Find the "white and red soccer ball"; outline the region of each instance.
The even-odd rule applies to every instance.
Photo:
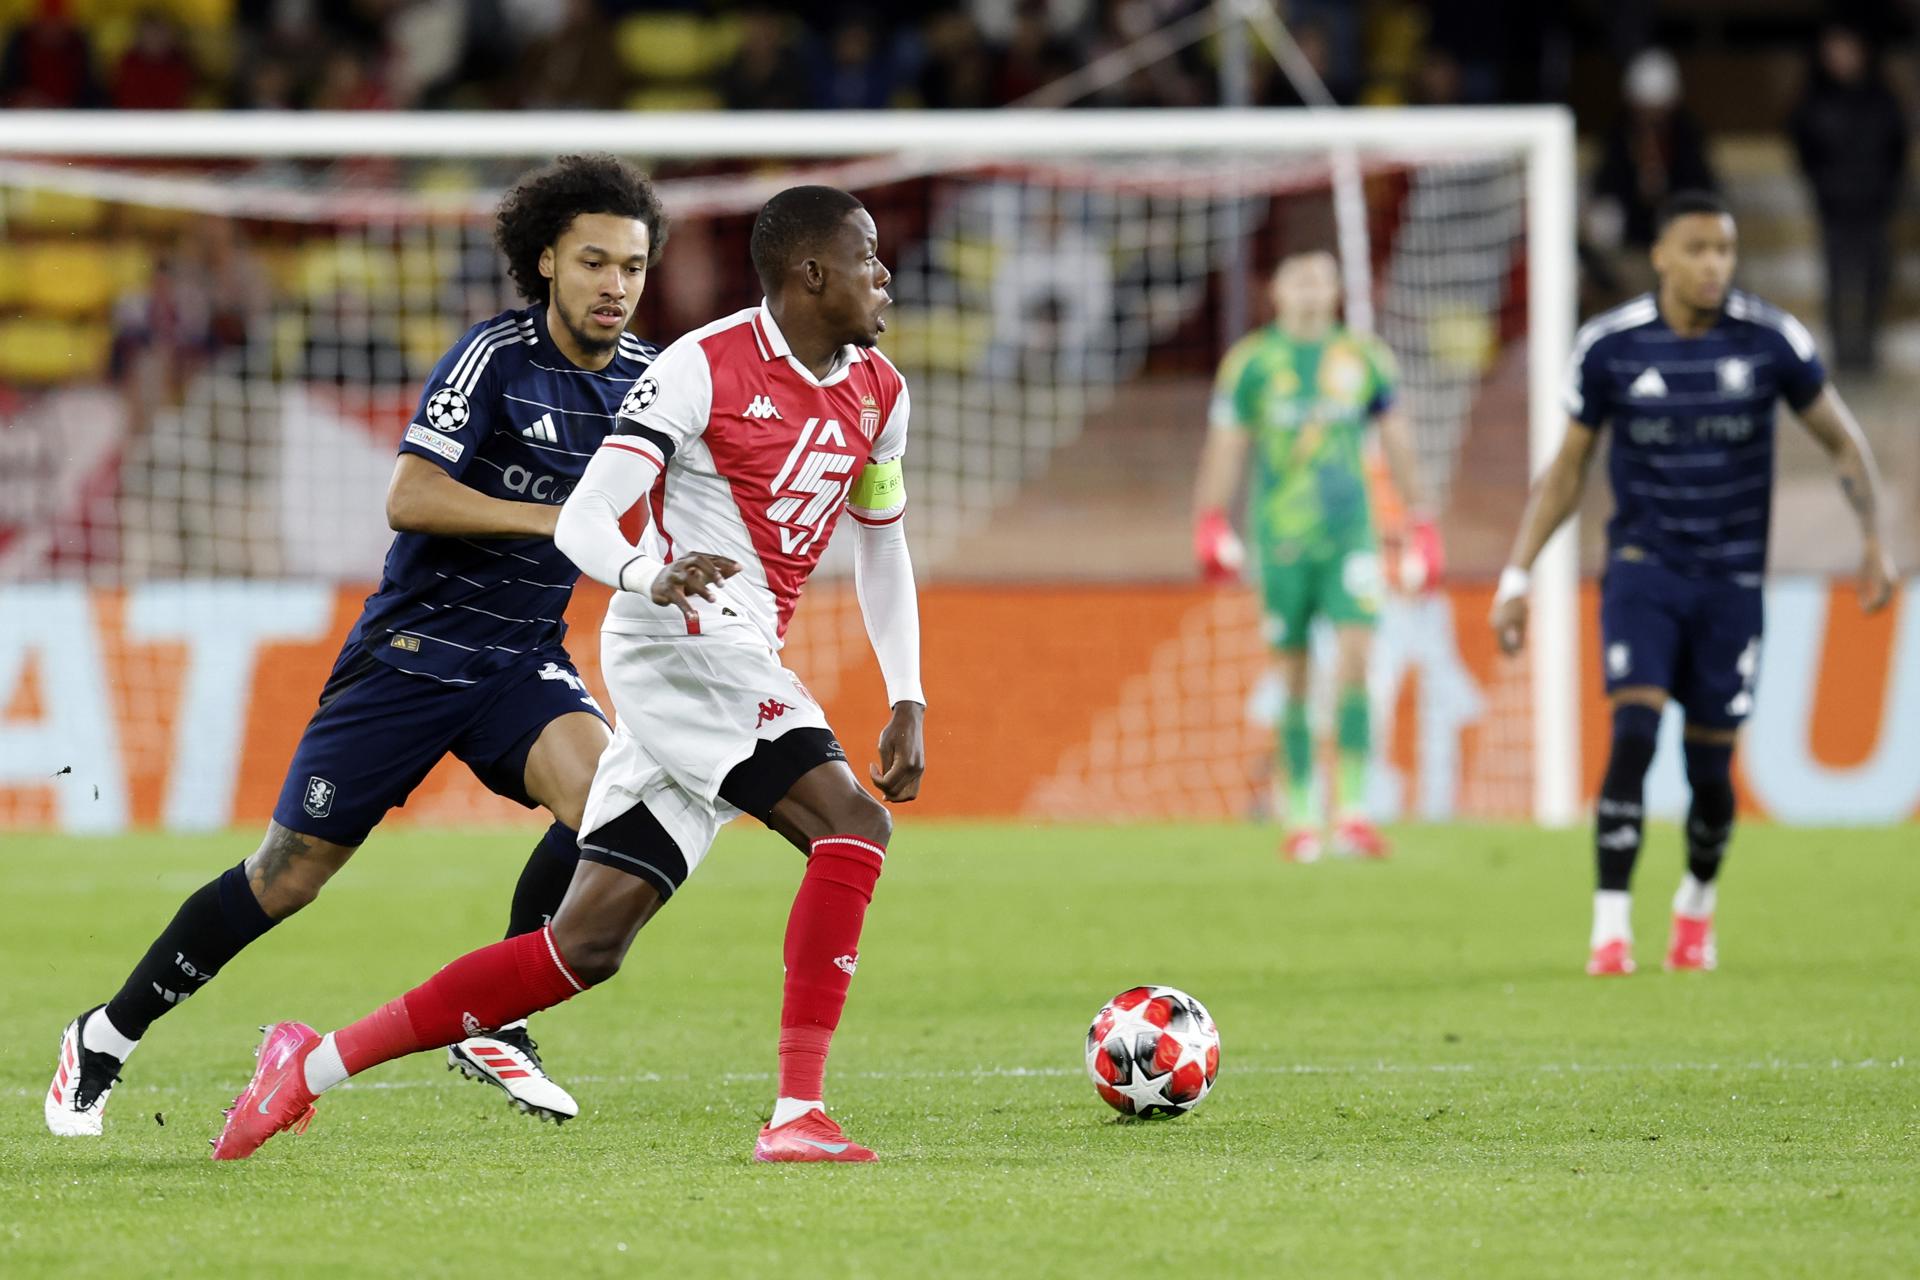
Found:
[[[1211,1015],[1200,1001],[1177,989],[1158,985],[1135,987],[1113,998],[1094,1018],[1086,1038],[1086,1067],[1100,1096],[1123,1115],[1153,1118],[1180,1116],[1196,1107],[1207,1095],[1219,1073],[1220,1039]]]

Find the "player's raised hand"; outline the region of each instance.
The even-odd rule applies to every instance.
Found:
[[[1891,556],[1876,538],[1868,541],[1863,552],[1862,574],[1859,590],[1861,606],[1865,613],[1872,614],[1886,606],[1892,597],[1896,571]]]
[[[712,587],[741,571],[740,563],[729,558],[709,553],[692,553],[676,559],[659,573],[651,587],[650,596],[655,604],[677,606],[690,621],[696,616],[691,600],[696,596],[711,602],[717,599]]]
[[[892,717],[880,736],[878,744],[879,764],[869,766],[870,777],[888,802],[905,803],[916,798],[925,765],[923,727],[925,707],[916,702],[904,702],[894,704]]]

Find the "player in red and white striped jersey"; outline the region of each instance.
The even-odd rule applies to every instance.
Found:
[[[891,834],[891,815],[860,786],[820,709],[777,656],[789,618],[844,509],[856,520],[856,587],[894,711],[868,774],[889,802],[914,799],[924,765],[917,601],[901,520],[906,504],[900,469],[910,404],[901,374],[875,349],[890,299],[873,220],[855,198],[829,187],[794,187],[772,198],[755,222],[751,251],[767,300],[680,339],[635,386],[560,517],[555,541],[584,571],[618,589],[603,626],[603,667],[619,718],[614,740],[601,759],[581,827],[581,866],[549,927],[469,954],[364,1019],[323,1038],[300,1023],[277,1023],[215,1149],[215,1158],[243,1158],[276,1132],[305,1123],[320,1092],[372,1065],[526,1016],[613,976],[638,930],[694,871],[724,821],[749,812],[809,855],[786,931],[778,1100],[753,1152],[762,1161],[866,1161],[875,1155],[843,1134],[821,1105],[825,1058],[857,964],[859,935]],[[646,526],[638,545],[628,542],[619,521],[643,506]]]

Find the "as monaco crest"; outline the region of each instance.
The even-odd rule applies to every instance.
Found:
[[[872,396],[862,396],[858,427],[860,434],[872,442],[877,436],[880,424],[880,417],[876,403]]]

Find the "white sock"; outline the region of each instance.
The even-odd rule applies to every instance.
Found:
[[[1590,946],[1595,947],[1617,939],[1631,941],[1630,907],[1632,898],[1629,891],[1597,890],[1594,896],[1594,911]]]
[[[304,1079],[308,1090],[316,1096],[345,1080],[349,1076],[332,1033],[328,1033],[322,1040],[307,1056],[303,1064]]]
[[[126,1037],[109,1021],[104,1006],[91,1014],[82,1025],[80,1038],[83,1048],[90,1051],[106,1053],[124,1062],[138,1045],[138,1040]]]
[[[814,1110],[824,1110],[823,1102],[819,1100],[806,1100],[781,1097],[776,1100],[773,1115],[769,1123],[769,1127],[778,1127],[797,1119]]]
[[[1698,880],[1689,872],[1683,879],[1674,897],[1673,908],[1676,914],[1692,918],[1711,918],[1716,901],[1716,883]]]

